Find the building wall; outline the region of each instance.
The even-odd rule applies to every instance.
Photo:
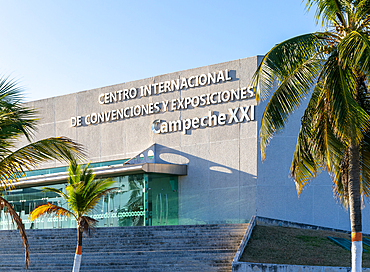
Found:
[[[71,117],[80,116],[138,105],[196,96],[247,87],[259,61],[258,57],[247,58],[153,77],[125,83],[32,102],[28,105],[38,108],[40,113],[39,131],[35,138],[65,135],[84,145],[89,155],[88,159],[94,162],[131,158],[156,142],[156,162],[184,164],[188,164],[188,175],[179,177],[179,224],[241,222],[247,221],[254,215],[349,230],[349,213],[339,205],[333,197],[331,180],[327,173],[319,174],[298,198],[294,183],[288,175],[304,106],[292,115],[284,131],[275,135],[267,149],[265,162],[261,162],[258,138],[258,130],[265,103],[255,107],[255,120],[238,123],[189,130],[186,134],[179,132],[156,134],[152,132],[152,124],[154,120],[174,121],[197,117],[207,116],[211,110],[213,114],[229,113],[229,109],[257,105],[253,98],[206,106],[166,112],[162,109],[159,113],[92,125],[71,126]],[[139,96],[132,100],[101,105],[98,100],[100,94],[134,87],[140,90],[140,86],[220,71],[228,69],[232,80],[209,85],[190,88],[144,97]],[[364,232],[370,233],[370,215],[364,204],[363,217]],[[44,168],[61,166],[56,162],[41,165]]]
[[[71,126],[71,117],[81,116],[85,117],[90,114],[150,103],[197,96],[205,94],[246,87],[257,66],[257,56],[163,75],[87,91],[31,102],[30,106],[38,108],[40,113],[39,131],[35,138],[42,138],[52,136],[67,136],[84,145],[92,162],[131,158],[155,143],[157,144],[156,161],[169,163],[188,164],[188,175],[179,178],[179,224],[185,224],[239,222],[247,222],[256,212],[257,152],[257,121],[244,121],[242,122],[188,130],[186,134],[179,132],[156,134],[152,132],[152,123],[156,119],[170,121],[207,116],[211,110],[214,115],[226,114],[230,117],[229,110],[256,104],[255,100],[251,98],[206,106],[166,112],[162,109],[159,113],[91,125]],[[140,86],[220,71],[229,70],[229,76],[233,79],[213,84],[142,97],[138,96],[130,100],[100,105],[98,99],[100,94],[135,88],[140,92]],[[43,168],[60,166],[54,162],[42,165]]]

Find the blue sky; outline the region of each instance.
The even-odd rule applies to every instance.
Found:
[[[177,71],[263,54],[277,43],[294,36],[318,30],[313,18],[313,12],[306,13],[305,4],[298,0],[270,0],[258,1],[254,0],[224,1],[193,0],[181,1],[150,1],[86,0],[40,1],[0,0],[1,5],[0,28],[0,73],[18,79],[25,90],[25,99],[29,101],[107,86]]]

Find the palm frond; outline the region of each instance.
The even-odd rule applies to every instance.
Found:
[[[19,87],[19,83],[15,80],[8,77],[3,77],[3,75],[0,79],[0,126],[1,130],[0,141],[0,145],[6,141],[11,140],[11,138],[23,135],[29,140],[33,134],[37,120],[35,117],[36,111],[30,108],[21,103],[22,96],[21,94],[23,90],[22,87]]]
[[[80,165],[78,165],[77,161],[75,158],[71,158],[70,161],[70,163],[68,169],[68,184],[72,185],[77,184],[80,182]]]
[[[311,9],[313,5],[317,5],[315,15],[316,23],[319,23],[321,19],[322,26],[326,26],[339,25],[347,26],[347,23],[345,14],[351,11],[351,5],[350,1],[344,0],[306,0],[306,5],[307,11]]]
[[[81,212],[86,213],[86,214],[92,211],[96,205],[104,195],[108,194],[110,192],[119,189],[116,187],[112,187],[113,185],[116,181],[110,179],[107,179],[103,180],[96,180],[90,184],[90,186],[85,188],[85,190],[80,202],[81,202]]]
[[[82,207],[82,203],[84,202],[83,196],[84,184],[80,182],[78,183],[70,184],[65,188],[68,196],[68,206],[77,216],[78,217],[82,215],[81,211]]]
[[[312,95],[307,107],[301,120],[301,127],[298,135],[296,147],[293,156],[293,158],[290,170],[290,175],[293,179],[296,185],[298,196],[304,187],[308,184],[310,180],[318,174],[321,170],[323,163],[315,161],[315,155],[312,150],[311,145],[311,140],[313,136],[313,129],[315,116],[314,112],[317,106],[321,89],[316,87]]]
[[[367,0],[358,0],[360,1],[356,1],[356,11],[354,15],[355,20],[359,23],[355,26],[358,28],[363,29],[363,28],[368,26],[369,21],[370,17],[368,16],[370,13],[370,2]]]
[[[44,187],[43,190],[45,192],[53,192],[57,194],[66,200],[70,199],[69,198],[69,196],[65,194],[65,193],[58,189],[50,187]]]
[[[370,72],[370,40],[369,35],[365,32],[354,30],[344,37],[342,41],[338,45],[339,60],[341,64],[345,67],[349,66],[351,68],[356,67],[361,74]]]
[[[22,97],[21,94],[23,92],[23,88],[19,86],[19,82],[7,76],[2,76],[0,79],[0,101],[8,102],[16,102],[20,101]]]
[[[324,66],[323,72],[320,76],[323,81],[323,88],[326,93],[330,112],[331,121],[335,129],[334,132],[338,138],[347,143],[352,142],[357,145],[361,140],[364,134],[369,129],[370,123],[370,117],[356,101],[354,97],[356,96],[356,75],[348,68],[342,68],[339,64],[338,54],[334,53],[328,58]]]
[[[68,197],[67,203],[70,210],[74,212],[77,217],[80,217],[85,215],[92,211],[101,198],[103,196],[109,192],[118,189],[111,186],[116,182],[111,179],[99,180],[95,180],[95,175],[90,167],[89,167],[90,163],[86,164],[83,169],[77,164],[77,160],[72,160],[69,167],[69,172],[68,185],[66,188],[66,194]]]
[[[336,168],[334,172],[333,179],[333,189],[334,197],[344,208],[348,208],[349,195],[348,188],[348,167],[349,163],[348,158],[348,154],[346,150],[344,150],[340,162],[338,157],[338,163],[334,165]]]
[[[272,49],[263,59],[252,78],[250,85],[255,88],[257,102],[260,102],[261,98],[265,98],[275,89],[265,109],[263,114],[260,133],[261,144],[261,155],[263,160],[265,157],[265,150],[267,145],[275,132],[283,129],[287,121],[289,115],[297,108],[313,87],[321,70],[322,56],[322,50],[325,42],[323,33],[314,33],[296,37],[279,44]]]
[[[65,137],[53,137],[34,142],[14,151],[8,150],[6,154],[0,162],[0,183],[4,186],[11,186],[13,180],[16,180],[23,175],[25,170],[32,170],[39,163],[47,160],[54,159],[61,161],[70,159],[75,156],[80,157],[83,153],[83,149],[81,145]]]
[[[35,110],[25,107],[22,103],[22,105],[7,103],[0,101],[0,106],[1,110],[0,117],[0,128],[2,132],[0,138],[0,145],[14,144],[15,137],[22,136],[26,136],[27,140],[31,141],[37,120],[35,117]]]
[[[42,216],[54,216],[63,218],[63,217],[67,218],[72,217],[77,218],[72,212],[65,208],[49,203],[46,204],[44,204],[37,207],[30,213],[29,218],[32,221]]]
[[[353,98],[357,89],[355,75],[350,71],[342,68],[338,65],[336,55],[333,54],[324,65],[324,71],[320,76],[321,81],[317,83],[303,117],[301,121],[301,128],[299,134],[290,172],[296,184],[298,195],[309,182],[313,178],[325,168],[333,178],[333,191],[336,198],[345,206],[348,199],[346,177],[347,179],[345,153],[349,142],[355,138],[359,143],[368,127],[368,121],[366,118],[366,113]],[[361,111],[358,115],[356,110]]]
[[[292,80],[292,75],[296,73],[299,81],[305,81],[314,82],[320,67],[320,61],[323,59],[322,50],[327,43],[324,38],[326,37],[326,33],[311,33],[292,38],[278,44],[271,49],[263,58],[252,78],[248,87],[254,89],[258,103],[268,98],[270,94],[276,87],[279,83],[284,81],[288,77]],[[308,78],[306,79],[300,79],[300,77],[305,71]]]
[[[301,120],[301,126],[297,141],[296,148],[293,157],[290,173],[296,184],[298,195],[301,191],[309,182],[313,178],[323,170],[327,168],[331,175],[335,175],[335,171],[337,163],[337,159],[341,157],[344,146],[335,136],[328,115],[328,108],[325,98],[325,94],[322,89],[320,84],[317,83],[307,107]]]

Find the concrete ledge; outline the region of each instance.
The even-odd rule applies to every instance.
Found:
[[[247,229],[244,235],[240,245],[234,258],[233,263],[234,265],[234,262],[238,262],[250,238],[253,229],[256,224],[256,216],[253,216],[250,221],[248,225]]]
[[[302,229],[321,230],[328,231],[332,231],[346,233],[352,233],[349,231],[339,229],[324,227],[313,225],[288,221],[263,217],[256,216],[257,224],[258,225],[273,226],[290,227]]]
[[[319,266],[313,266],[295,265],[273,264],[253,263],[241,262],[233,263],[232,271],[243,272],[269,272],[267,271],[276,272],[348,272],[352,271],[350,267],[341,267]],[[363,268],[363,271],[370,272],[370,268]]]

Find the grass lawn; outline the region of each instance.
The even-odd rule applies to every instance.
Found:
[[[267,226],[258,226],[257,224],[254,228],[250,239],[241,258],[241,261],[250,262],[284,264],[309,265],[334,266],[351,267],[351,253],[348,251],[327,239],[327,236],[345,238],[350,240],[350,234],[336,232],[298,229],[294,228]],[[366,246],[363,247],[369,252],[363,253],[363,267],[370,267],[370,248]]]

